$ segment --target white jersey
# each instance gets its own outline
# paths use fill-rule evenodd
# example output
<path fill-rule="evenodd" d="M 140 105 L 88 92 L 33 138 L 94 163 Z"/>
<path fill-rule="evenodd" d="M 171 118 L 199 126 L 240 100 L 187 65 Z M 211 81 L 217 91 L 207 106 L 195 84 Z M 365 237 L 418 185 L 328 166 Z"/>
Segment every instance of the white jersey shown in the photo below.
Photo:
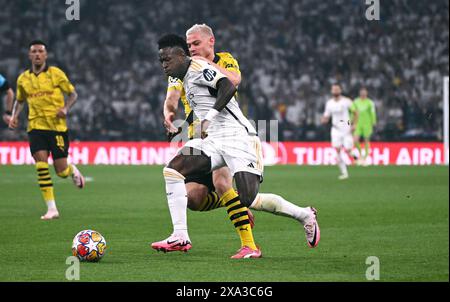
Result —
<path fill-rule="evenodd" d="M 218 70 L 218 69 L 204 61 L 200 60 L 192 60 L 187 72 L 183 80 L 183 86 L 186 94 L 186 98 L 195 114 L 202 121 L 216 102 L 217 92 L 217 82 L 221 79 L 227 77 Z M 236 135 L 240 133 L 246 133 L 252 135 L 256 135 L 256 130 L 243 114 L 234 96 L 226 106 L 213 120 L 209 126 L 207 131 L 209 136 L 219 136 Z"/>
<path fill-rule="evenodd" d="M 347 97 L 342 96 L 336 101 L 333 97 L 327 101 L 325 108 L 324 117 L 331 117 L 332 123 L 332 132 L 337 131 L 341 133 L 351 133 L 351 127 L 350 110 L 352 105 L 352 101 Z"/>

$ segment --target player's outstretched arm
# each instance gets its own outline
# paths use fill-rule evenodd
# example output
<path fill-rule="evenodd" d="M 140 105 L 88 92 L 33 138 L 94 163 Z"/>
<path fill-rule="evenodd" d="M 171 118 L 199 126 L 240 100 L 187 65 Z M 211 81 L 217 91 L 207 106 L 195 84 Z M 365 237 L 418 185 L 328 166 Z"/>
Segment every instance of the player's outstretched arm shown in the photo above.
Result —
<path fill-rule="evenodd" d="M 181 91 L 173 89 L 167 91 L 166 98 L 164 102 L 163 110 L 164 120 L 164 125 L 168 133 L 173 133 L 178 131 L 177 127 L 173 126 L 173 121 L 176 115 L 178 108 L 178 104 L 181 97 Z"/>
<path fill-rule="evenodd" d="M 224 109 L 226 105 L 230 102 L 231 98 L 233 97 L 237 90 L 236 88 L 231 81 L 227 78 L 221 78 L 217 83 L 217 99 L 214 105 L 213 104 L 213 109 L 217 110 L 219 112 Z"/>
<path fill-rule="evenodd" d="M 330 119 L 330 117 L 328 116 L 323 115 L 321 119 L 321 123 L 325 125 L 329 123 Z"/>
<path fill-rule="evenodd" d="M 213 62 L 211 64 L 217 68 L 220 72 L 227 76 L 227 77 L 235 87 L 239 86 L 239 85 L 241 82 L 241 75 L 236 72 L 229 70 L 226 68 L 224 68 Z"/>
<path fill-rule="evenodd" d="M 371 107 L 371 114 L 372 122 L 372 126 L 375 126 L 377 122 L 376 108 L 374 103 L 372 100 Z"/>
<path fill-rule="evenodd" d="M 13 110 L 11 118 L 9 122 L 9 127 L 10 129 L 14 129 L 18 127 L 18 118 L 20 113 L 23 109 L 24 105 L 24 102 L 18 101 L 16 99 L 16 101 L 14 104 Z"/>
<path fill-rule="evenodd" d="M 241 76 L 239 73 L 220 66 L 217 64 L 207 59 L 200 56 L 193 56 L 192 59 L 201 60 L 208 62 L 209 64 L 213 66 L 226 76 L 231 81 L 233 85 L 237 87 L 241 82 Z"/>
<path fill-rule="evenodd" d="M 3 117 L 4 122 L 8 125 L 12 115 L 13 106 L 14 98 L 14 92 L 10 87 L 7 91 L 6 101 L 5 110 Z"/>
<path fill-rule="evenodd" d="M 353 113 L 353 117 L 351 125 L 352 127 L 352 131 L 355 130 L 356 127 L 359 119 L 359 112 L 358 110 L 354 110 Z"/>
<path fill-rule="evenodd" d="M 74 89 L 74 91 L 70 93 L 66 102 L 66 105 L 62 108 L 59 109 L 57 113 L 57 117 L 61 118 L 65 118 L 66 117 L 68 112 L 72 106 L 76 103 L 78 96 L 77 92 Z"/>

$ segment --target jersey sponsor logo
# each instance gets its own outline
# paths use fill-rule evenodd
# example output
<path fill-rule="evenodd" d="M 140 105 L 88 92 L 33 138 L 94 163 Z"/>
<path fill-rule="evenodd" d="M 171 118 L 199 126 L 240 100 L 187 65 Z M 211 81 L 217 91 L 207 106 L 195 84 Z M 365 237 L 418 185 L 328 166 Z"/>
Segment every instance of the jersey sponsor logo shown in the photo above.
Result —
<path fill-rule="evenodd" d="M 233 65 L 235 64 L 226 64 L 225 68 L 227 69 L 236 67 Z"/>
<path fill-rule="evenodd" d="M 41 91 L 43 92 L 31 93 L 27 96 L 30 98 L 36 98 L 45 96 L 49 96 L 53 95 L 53 91 Z"/>
<path fill-rule="evenodd" d="M 216 71 L 208 69 L 204 69 L 203 71 L 203 75 L 206 80 L 206 81 L 210 82 L 214 79 L 217 74 Z"/>

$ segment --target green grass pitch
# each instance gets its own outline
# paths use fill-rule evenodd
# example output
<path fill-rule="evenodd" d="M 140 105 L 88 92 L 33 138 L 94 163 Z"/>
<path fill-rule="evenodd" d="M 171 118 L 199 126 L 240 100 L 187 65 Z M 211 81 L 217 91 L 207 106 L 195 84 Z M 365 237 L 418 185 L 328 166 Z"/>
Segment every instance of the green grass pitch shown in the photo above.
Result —
<path fill-rule="evenodd" d="M 69 180 L 60 180 L 52 173 L 61 219 L 46 222 L 39 219 L 46 209 L 39 191 L 33 166 L 0 166 L 0 281 L 65 281 L 66 257 L 71 256 L 71 243 L 74 235 L 82 229 L 95 229 L 103 234 L 108 244 L 107 253 L 100 263 L 81 263 L 80 281 L 366 281 L 366 257 L 375 256 L 380 259 L 380 281 L 449 281 L 449 167 L 350 167 L 351 178 L 345 181 L 337 181 L 337 167 L 307 167 L 287 166 L 267 167 L 261 192 L 277 193 L 301 206 L 312 205 L 318 209 L 318 219 L 321 229 L 321 242 L 316 249 L 308 249 L 300 224 L 291 219 L 255 211 L 256 223 L 254 235 L 263 252 L 262 259 L 234 260 L 228 259 L 239 248 L 239 240 L 223 209 L 203 213 L 188 211 L 188 221 L 193 247 L 189 253 L 159 253 L 149 248 L 149 243 L 166 238 L 172 229 L 165 195 L 161 166 L 81 166 L 79 170 L 92 179 L 83 191 L 75 188 Z"/>

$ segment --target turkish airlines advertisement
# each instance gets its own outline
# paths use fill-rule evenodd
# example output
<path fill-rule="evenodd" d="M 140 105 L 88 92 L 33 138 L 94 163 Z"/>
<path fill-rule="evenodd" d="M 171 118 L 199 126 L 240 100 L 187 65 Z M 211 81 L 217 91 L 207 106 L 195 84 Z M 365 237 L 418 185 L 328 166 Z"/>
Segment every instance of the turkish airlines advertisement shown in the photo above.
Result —
<path fill-rule="evenodd" d="M 178 146 L 163 142 L 72 142 L 70 146 L 69 161 L 75 164 L 110 165 L 164 165 L 177 153 Z M 442 143 L 397 143 L 388 143 L 379 142 L 371 144 L 370 154 L 367 159 L 367 163 L 371 165 L 439 165 L 445 163 L 444 156 L 444 148 Z M 336 152 L 328 142 L 288 142 L 270 143 L 262 142 L 263 155 L 265 165 L 289 164 L 296 165 L 336 165 Z M 0 165 L 13 165 L 34 164 L 27 142 L 0 142 Z M 347 162 L 351 163 L 350 159 L 347 155 Z"/>

